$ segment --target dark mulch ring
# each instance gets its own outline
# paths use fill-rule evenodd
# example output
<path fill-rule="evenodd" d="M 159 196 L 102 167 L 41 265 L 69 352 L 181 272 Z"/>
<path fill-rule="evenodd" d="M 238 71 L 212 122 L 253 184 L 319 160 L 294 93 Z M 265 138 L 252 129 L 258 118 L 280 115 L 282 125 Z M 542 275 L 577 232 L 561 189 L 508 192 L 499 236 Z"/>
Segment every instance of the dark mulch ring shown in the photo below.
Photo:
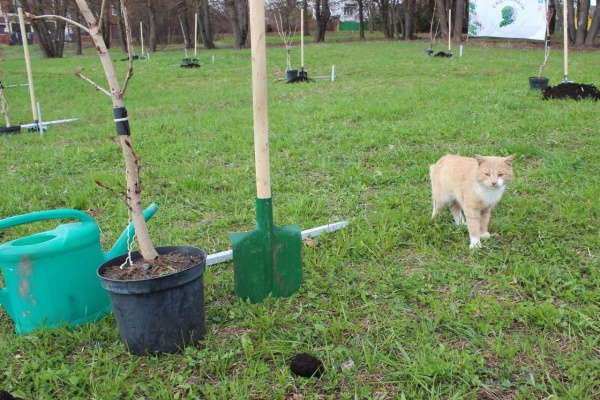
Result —
<path fill-rule="evenodd" d="M 554 87 L 550 86 L 545 89 L 543 93 L 543 100 L 552 99 L 572 99 L 576 100 L 585 99 L 600 100 L 600 91 L 592 84 L 586 84 L 572 83 L 562 83 L 555 86 Z"/>
<path fill-rule="evenodd" d="M 198 68 L 202 65 L 192 62 L 187 64 L 182 64 L 181 67 L 184 68 Z"/>
<path fill-rule="evenodd" d="M 316 81 L 305 76 L 299 76 L 297 77 L 296 77 L 287 81 L 287 83 L 291 83 L 308 82 L 314 82 Z"/>
<path fill-rule="evenodd" d="M 126 264 L 121 270 L 120 265 L 115 265 L 108 268 L 101 274 L 105 278 L 115 280 L 140 280 L 153 278 L 171 274 L 185 270 L 197 264 L 202 260 L 201 256 L 192 255 L 177 253 L 170 253 L 161 255 L 156 259 L 149 263 L 147 263 L 141 258 L 133 262 L 133 265 Z"/>

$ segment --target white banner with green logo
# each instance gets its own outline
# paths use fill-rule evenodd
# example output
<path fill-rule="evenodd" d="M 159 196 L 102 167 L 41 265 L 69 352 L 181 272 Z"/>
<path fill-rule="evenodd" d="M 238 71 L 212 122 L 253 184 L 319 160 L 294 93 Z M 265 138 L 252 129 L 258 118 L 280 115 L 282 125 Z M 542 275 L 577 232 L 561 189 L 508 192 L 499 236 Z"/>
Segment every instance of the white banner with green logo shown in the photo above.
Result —
<path fill-rule="evenodd" d="M 468 35 L 472 37 L 487 37 L 520 38 L 536 40 L 544 40 L 546 32 L 546 20 L 547 6 L 545 0 L 471 0 L 469 4 L 469 18 Z"/>

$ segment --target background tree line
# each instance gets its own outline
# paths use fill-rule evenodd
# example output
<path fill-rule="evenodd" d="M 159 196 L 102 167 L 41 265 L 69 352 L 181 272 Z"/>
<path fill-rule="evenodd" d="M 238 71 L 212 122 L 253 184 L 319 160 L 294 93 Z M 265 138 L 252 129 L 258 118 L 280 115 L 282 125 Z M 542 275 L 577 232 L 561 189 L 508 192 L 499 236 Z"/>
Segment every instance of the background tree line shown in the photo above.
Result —
<path fill-rule="evenodd" d="M 232 34 L 235 48 L 246 48 L 250 46 L 248 0 L 124 0 L 127 5 L 134 43 L 140 43 L 140 20 L 144 27 L 144 42 L 149 52 L 155 52 L 159 45 L 183 43 L 189 48 L 194 42 L 194 33 L 197 28 L 199 42 L 206 49 L 215 48 L 214 39 L 225 33 Z M 381 33 L 385 39 L 414 40 L 417 33 L 426 33 L 434 38 L 447 39 L 450 34 L 454 41 L 460 42 L 464 39 L 468 22 L 469 0 L 352 0 L 350 4 L 357 7 L 360 20 L 360 38 L 365 38 L 363 21 L 368 21 L 368 30 Z M 347 0 L 267 0 L 267 22 L 269 30 L 275 30 L 274 17 L 280 18 L 283 23 L 281 29 L 300 31 L 300 10 L 304 9 L 306 17 L 304 23 L 305 35 L 314 37 L 314 41 L 323 42 L 332 16 L 332 9 L 343 12 Z M 577 46 L 592 46 L 600 28 L 600 6 L 591 14 L 590 0 L 566 0 L 568 9 L 568 30 L 570 44 Z M 90 0 L 89 4 L 96 16 L 102 15 L 104 24 L 102 32 L 109 47 L 120 46 L 126 52 L 125 27 L 118 0 Z M 45 58 L 62 57 L 65 39 L 65 21 L 32 20 L 36 37 Z M 22 0 L 22 6 L 25 11 L 38 15 L 55 14 L 82 22 L 74 0 Z M 562 21 L 562 4 L 557 0 L 548 0 L 555 7 L 558 21 Z M 74 39 L 81 53 L 81 33 L 74 29 Z M 576 24 L 576 21 L 588 21 L 588 16 L 593 20 L 588 30 L 587 24 Z M 451 9 L 451 33 L 448 28 L 448 13 Z"/>

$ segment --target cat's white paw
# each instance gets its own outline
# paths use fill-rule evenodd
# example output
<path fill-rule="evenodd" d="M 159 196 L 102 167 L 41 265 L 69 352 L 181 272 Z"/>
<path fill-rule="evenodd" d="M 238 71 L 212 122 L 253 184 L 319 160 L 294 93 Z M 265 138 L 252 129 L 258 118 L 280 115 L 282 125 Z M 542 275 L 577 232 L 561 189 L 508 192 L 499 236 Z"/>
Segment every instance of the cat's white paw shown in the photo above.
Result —
<path fill-rule="evenodd" d="M 470 246 L 470 249 L 477 248 L 481 248 L 481 243 L 479 239 L 471 238 Z"/>
<path fill-rule="evenodd" d="M 483 239 L 491 238 L 489 237 L 491 236 L 489 232 L 484 232 L 486 233 L 481 234 L 480 238 Z"/>

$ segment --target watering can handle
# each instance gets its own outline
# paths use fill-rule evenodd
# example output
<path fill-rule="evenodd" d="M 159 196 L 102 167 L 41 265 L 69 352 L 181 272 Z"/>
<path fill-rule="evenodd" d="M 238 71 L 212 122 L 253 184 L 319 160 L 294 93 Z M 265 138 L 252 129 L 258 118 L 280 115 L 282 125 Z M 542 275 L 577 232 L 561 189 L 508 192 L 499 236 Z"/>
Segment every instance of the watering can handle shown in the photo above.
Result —
<path fill-rule="evenodd" d="M 57 219 L 75 219 L 84 222 L 95 222 L 91 217 L 82 211 L 71 209 L 59 209 L 57 210 L 52 210 L 29 213 L 0 220 L 0 230 L 35 222 Z"/>

